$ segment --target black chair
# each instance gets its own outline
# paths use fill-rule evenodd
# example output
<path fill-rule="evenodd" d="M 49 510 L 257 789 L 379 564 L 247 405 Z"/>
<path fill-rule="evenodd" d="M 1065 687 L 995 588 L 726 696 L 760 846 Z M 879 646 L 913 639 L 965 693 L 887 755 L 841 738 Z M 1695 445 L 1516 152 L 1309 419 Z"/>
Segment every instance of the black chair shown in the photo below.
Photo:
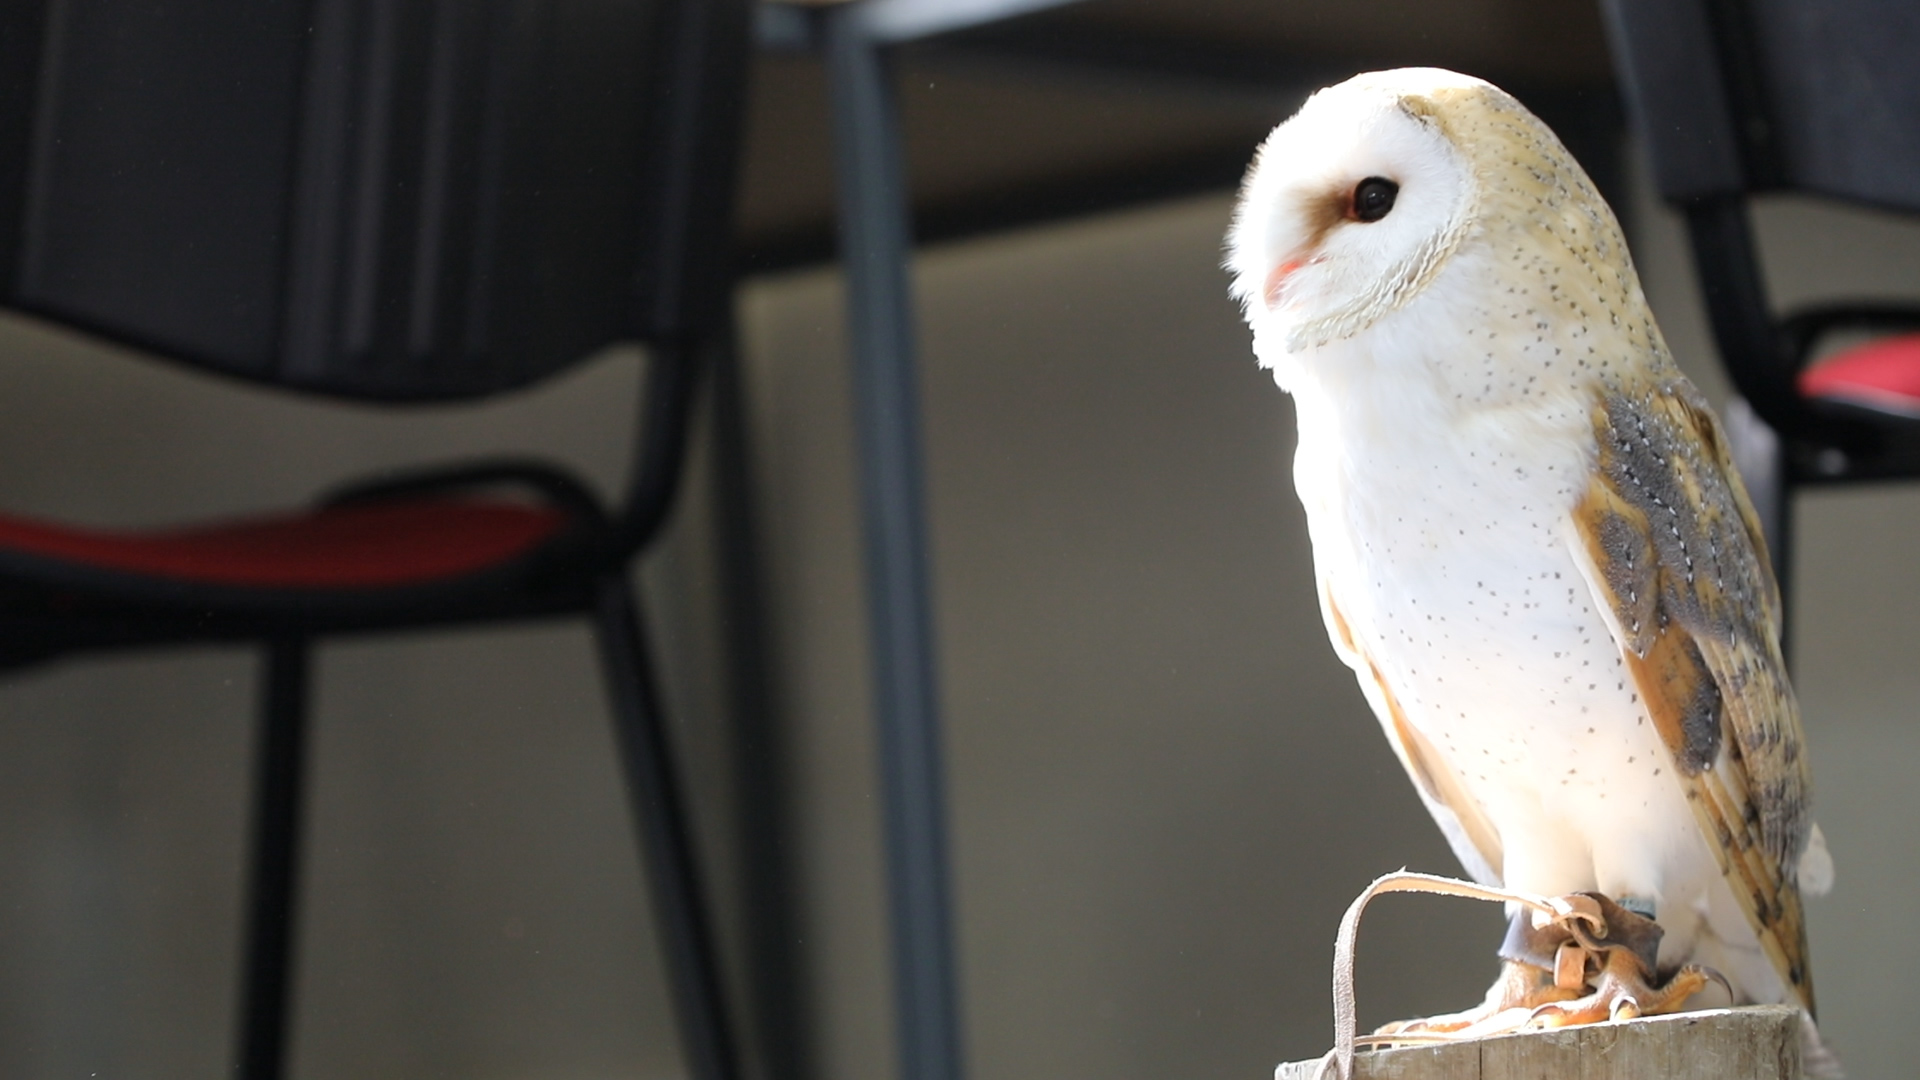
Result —
<path fill-rule="evenodd" d="M 728 222 L 748 44 L 747 0 L 208 0 L 170 5 L 131 0 L 0 2 L 0 303 L 193 366 L 312 394 L 393 403 L 481 397 L 536 382 L 616 340 L 650 346 L 637 458 L 624 502 L 607 508 L 566 472 L 532 460 L 481 461 L 350 484 L 304 511 L 162 531 L 113 533 L 0 515 L 0 664 L 22 665 L 72 653 L 210 641 L 259 642 L 266 651 L 238 1074 L 254 1080 L 281 1075 L 288 1019 L 309 647 L 320 636 L 493 620 L 586 615 L 596 626 L 690 1074 L 705 1080 L 736 1076 L 711 932 L 628 567 L 665 521 L 681 470 L 690 395 L 703 357 L 728 346 Z"/>
<path fill-rule="evenodd" d="M 1714 337 L 1740 397 L 1727 420 L 1736 456 L 1767 530 L 1777 573 L 1784 587 L 1790 562 L 1791 493 L 1799 486 L 1920 477 L 1920 304 L 1838 303 L 1778 316 L 1768 301 L 1748 215 L 1748 198 L 1768 192 L 1799 192 L 1866 206 L 1920 214 L 1920 7 L 1904 0 L 1605 0 L 1615 60 L 1633 124 L 1648 149 L 1659 193 L 1685 214 Z M 1823 355 L 1823 346 L 1851 345 Z"/>

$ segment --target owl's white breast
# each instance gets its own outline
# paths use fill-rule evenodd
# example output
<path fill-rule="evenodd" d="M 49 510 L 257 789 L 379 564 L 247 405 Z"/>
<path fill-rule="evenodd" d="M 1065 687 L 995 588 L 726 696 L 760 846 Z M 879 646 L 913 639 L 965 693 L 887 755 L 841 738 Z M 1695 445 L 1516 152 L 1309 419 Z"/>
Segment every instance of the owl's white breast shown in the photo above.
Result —
<path fill-rule="evenodd" d="M 1296 396 L 1300 436 L 1294 479 L 1308 514 L 1317 567 L 1360 645 L 1388 683 L 1407 717 L 1445 757 L 1501 836 L 1506 865 L 1495 868 L 1511 887 L 1553 894 L 1589 889 L 1693 906 L 1716 875 L 1659 738 L 1650 724 L 1569 544 L 1571 509 L 1588 488 L 1592 459 L 1592 373 L 1565 359 L 1589 330 L 1532 319 L 1524 306 L 1482 302 L 1505 295 L 1489 271 L 1469 260 L 1449 270 L 1428 292 L 1353 340 L 1278 359 L 1275 376 Z"/>

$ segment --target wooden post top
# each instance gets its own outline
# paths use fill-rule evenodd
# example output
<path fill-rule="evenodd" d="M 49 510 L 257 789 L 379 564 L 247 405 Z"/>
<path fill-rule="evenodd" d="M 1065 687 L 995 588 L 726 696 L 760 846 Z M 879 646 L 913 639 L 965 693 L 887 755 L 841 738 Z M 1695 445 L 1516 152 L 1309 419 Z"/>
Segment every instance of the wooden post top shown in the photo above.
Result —
<path fill-rule="evenodd" d="M 1541 1077 L 1570 1080 L 1801 1080 L 1800 1012 L 1791 1006 L 1753 1006 L 1694 1012 L 1457 1042 L 1358 1053 L 1353 1080 L 1534 1080 Z M 1275 1080 L 1313 1080 L 1321 1063 L 1317 1060 L 1282 1064 L 1275 1071 Z"/>

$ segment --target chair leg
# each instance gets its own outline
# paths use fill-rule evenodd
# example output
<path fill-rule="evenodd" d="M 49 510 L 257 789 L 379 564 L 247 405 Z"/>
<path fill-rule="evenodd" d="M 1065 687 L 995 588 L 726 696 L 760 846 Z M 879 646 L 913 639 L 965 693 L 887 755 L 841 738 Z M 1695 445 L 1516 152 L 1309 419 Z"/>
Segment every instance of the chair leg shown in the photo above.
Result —
<path fill-rule="evenodd" d="M 710 494 L 714 501 L 713 545 L 717 556 L 727 667 L 734 850 L 740 877 L 745 985 L 740 1037 L 762 1080 L 816 1080 L 810 1018 L 790 794 L 790 735 L 781 712 L 767 619 L 768 603 L 759 562 L 761 553 L 742 367 L 732 326 L 716 343 L 710 368 Z"/>
<path fill-rule="evenodd" d="M 855 403 L 866 569 L 867 605 L 891 936 L 899 1075 L 917 1080 L 961 1080 L 965 1075 L 945 814 L 938 660 L 932 609 L 910 274 L 911 244 L 909 209 L 897 110 L 883 45 L 869 29 L 863 4 L 837 4 L 818 8 L 831 106 Z"/>
<path fill-rule="evenodd" d="M 595 620 L 622 761 L 650 886 L 658 935 L 672 989 L 688 1075 L 695 1080 L 739 1080 L 738 1060 L 729 1029 L 716 941 L 701 885 L 684 796 L 676 771 L 637 605 L 624 576 L 609 576 L 597 586 Z"/>
<path fill-rule="evenodd" d="M 309 645 L 302 637 L 271 640 L 266 647 L 261 723 L 256 752 L 256 781 L 242 996 L 238 1076 L 243 1080 L 276 1080 L 284 1074 L 290 1011 L 301 805 L 305 754 Z"/>

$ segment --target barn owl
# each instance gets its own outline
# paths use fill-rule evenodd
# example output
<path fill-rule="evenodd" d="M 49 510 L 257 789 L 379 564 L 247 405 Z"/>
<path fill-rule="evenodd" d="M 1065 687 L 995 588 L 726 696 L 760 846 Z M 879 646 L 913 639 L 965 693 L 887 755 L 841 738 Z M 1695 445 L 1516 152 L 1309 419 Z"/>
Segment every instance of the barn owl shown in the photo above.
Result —
<path fill-rule="evenodd" d="M 1228 267 L 1260 361 L 1297 403 L 1295 486 L 1307 513 L 1323 617 L 1336 652 L 1351 669 L 1421 797 L 1474 879 L 1544 896 L 1601 893 L 1616 936 L 1566 969 L 1568 930 L 1518 917 L 1501 950 L 1504 972 L 1481 1007 L 1425 1024 L 1442 1030 L 1495 1022 L 1567 1023 L 1674 1010 L 1730 991 L 1735 1001 L 1815 1005 L 1800 898 L 1831 883 L 1832 863 L 1809 815 L 1809 771 L 1799 714 L 1779 649 L 1779 600 L 1760 529 L 1712 410 L 1676 366 L 1651 315 L 1614 215 L 1555 135 L 1512 97 L 1480 79 L 1429 68 L 1369 73 L 1319 92 L 1264 142 L 1247 176 L 1228 240 Z"/>

